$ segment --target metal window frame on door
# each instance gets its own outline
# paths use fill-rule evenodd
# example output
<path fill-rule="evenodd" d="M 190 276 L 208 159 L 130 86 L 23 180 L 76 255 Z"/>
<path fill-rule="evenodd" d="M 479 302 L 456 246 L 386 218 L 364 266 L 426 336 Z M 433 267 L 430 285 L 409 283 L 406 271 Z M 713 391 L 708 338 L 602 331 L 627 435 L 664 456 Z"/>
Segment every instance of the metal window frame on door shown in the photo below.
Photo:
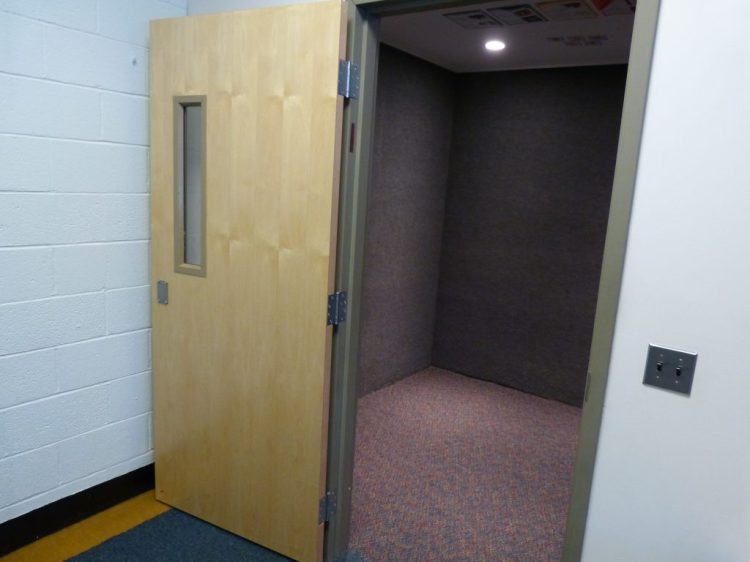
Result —
<path fill-rule="evenodd" d="M 175 211 L 174 228 L 174 272 L 202 277 L 207 275 L 207 252 L 206 248 L 207 212 L 207 116 L 207 96 L 203 95 L 173 96 L 173 113 L 174 173 L 174 207 Z M 185 129 L 184 115 L 185 107 L 196 106 L 201 107 L 201 213 L 201 255 L 200 264 L 191 264 L 186 261 L 186 241 L 185 237 L 187 228 L 185 216 L 187 201 L 187 180 L 185 170 L 185 144 L 187 140 Z"/>

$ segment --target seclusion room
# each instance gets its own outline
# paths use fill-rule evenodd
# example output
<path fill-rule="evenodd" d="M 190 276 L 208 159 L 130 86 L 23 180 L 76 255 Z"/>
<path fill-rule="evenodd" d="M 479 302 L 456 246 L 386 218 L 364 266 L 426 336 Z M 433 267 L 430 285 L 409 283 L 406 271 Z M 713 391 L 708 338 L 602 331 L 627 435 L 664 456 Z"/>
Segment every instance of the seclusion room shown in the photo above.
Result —
<path fill-rule="evenodd" d="M 5 562 L 111 561 L 416 562 L 701 562 L 750 560 L 750 414 L 744 353 L 750 333 L 749 106 L 741 101 L 750 88 L 749 2 L 735 0 L 567 0 L 171 0 L 0 0 L 0 561 Z"/>
<path fill-rule="evenodd" d="M 595 311 L 616 157 L 635 2 L 612 2 L 607 12 L 580 2 L 541 2 L 522 4 L 506 1 L 467 7 L 383 17 L 378 67 L 374 143 L 367 207 L 360 337 L 357 423 L 350 548 L 367 560 L 558 560 L 561 553 Z"/>

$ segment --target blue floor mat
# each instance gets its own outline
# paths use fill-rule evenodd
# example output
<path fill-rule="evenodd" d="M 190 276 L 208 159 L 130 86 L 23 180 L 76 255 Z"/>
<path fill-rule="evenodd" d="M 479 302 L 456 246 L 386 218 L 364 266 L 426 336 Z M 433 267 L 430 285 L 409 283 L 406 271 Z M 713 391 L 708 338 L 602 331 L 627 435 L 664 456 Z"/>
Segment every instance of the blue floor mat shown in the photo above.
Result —
<path fill-rule="evenodd" d="M 290 559 L 182 512 L 172 509 L 71 559 L 74 562 L 228 562 L 238 561 L 259 562 L 286 562 Z M 365 558 L 354 552 L 348 552 L 338 562 L 367 562 Z"/>
<path fill-rule="evenodd" d="M 177 510 L 172 509 L 71 559 L 75 562 L 199 562 L 218 561 L 287 562 L 289 559 L 205 522 Z"/>

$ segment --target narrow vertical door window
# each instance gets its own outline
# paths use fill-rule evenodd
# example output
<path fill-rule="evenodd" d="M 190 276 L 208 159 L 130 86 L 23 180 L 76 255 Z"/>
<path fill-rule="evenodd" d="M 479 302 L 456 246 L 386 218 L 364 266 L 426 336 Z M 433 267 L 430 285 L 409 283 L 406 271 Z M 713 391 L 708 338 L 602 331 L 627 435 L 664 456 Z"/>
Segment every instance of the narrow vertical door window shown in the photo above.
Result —
<path fill-rule="evenodd" d="M 175 140 L 175 272 L 201 276 L 206 276 L 206 250 L 205 246 L 206 216 L 206 159 L 205 154 L 206 116 L 205 97 L 201 96 L 175 97 Z"/>

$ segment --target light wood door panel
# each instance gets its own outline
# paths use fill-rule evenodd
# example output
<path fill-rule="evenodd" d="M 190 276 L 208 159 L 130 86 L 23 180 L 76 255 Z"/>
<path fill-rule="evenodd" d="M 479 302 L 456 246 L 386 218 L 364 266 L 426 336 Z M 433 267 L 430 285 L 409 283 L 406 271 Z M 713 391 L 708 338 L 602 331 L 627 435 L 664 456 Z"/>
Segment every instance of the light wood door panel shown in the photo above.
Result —
<path fill-rule="evenodd" d="M 151 143 L 154 417 L 157 496 L 160 500 L 302 562 L 321 560 L 323 526 L 318 524 L 318 503 L 325 489 L 331 331 L 326 325 L 327 295 L 332 292 L 337 208 L 342 101 L 337 95 L 338 60 L 344 57 L 345 29 L 344 5 L 336 1 L 152 22 L 151 31 Z M 206 277 L 175 273 L 174 191 L 175 187 L 173 102 L 174 96 L 206 96 Z M 169 282 L 169 305 L 156 304 L 156 281 Z"/>

